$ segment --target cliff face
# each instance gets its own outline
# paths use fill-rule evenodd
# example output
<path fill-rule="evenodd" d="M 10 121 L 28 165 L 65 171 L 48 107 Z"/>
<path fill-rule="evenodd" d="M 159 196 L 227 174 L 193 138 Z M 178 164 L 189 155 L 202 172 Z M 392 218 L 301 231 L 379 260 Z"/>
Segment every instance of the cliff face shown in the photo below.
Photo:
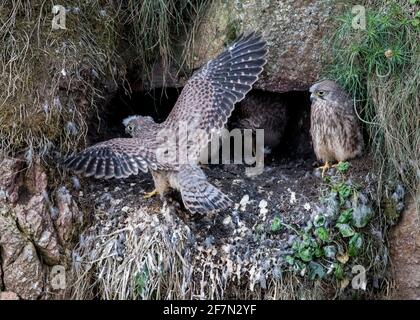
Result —
<path fill-rule="evenodd" d="M 93 298 L 93 282 L 100 298 L 149 298 L 154 296 L 155 284 L 178 283 L 178 274 L 185 272 L 178 293 L 169 286 L 163 298 L 220 298 L 231 297 L 308 298 L 333 297 L 329 292 L 316 292 L 317 283 L 306 275 L 312 271 L 315 279 L 321 272 L 316 262 L 292 271 L 292 278 L 302 280 L 304 290 L 295 295 L 286 284 L 277 288 L 284 268 L 294 268 L 313 247 L 292 248 L 294 243 L 304 246 L 306 240 L 298 243 L 294 228 L 312 230 L 315 217 L 322 213 L 318 192 L 327 185 L 314 171 L 310 157 L 269 164 L 264 174 L 253 181 L 238 169 L 206 169 L 209 177 L 231 193 L 239 208 L 232 216 L 228 213 L 213 220 L 187 216 L 177 207 L 166 210 L 159 199 L 142 200 L 141 195 L 152 188 L 150 177 L 135 177 L 123 182 L 86 180 L 81 182 L 59 175 L 55 162 L 39 162 L 41 150 L 58 152 L 57 159 L 86 144 L 85 137 L 88 131 L 105 131 L 95 121 L 106 112 L 115 118 L 108 101 L 116 94 L 118 85 L 124 92 L 131 57 L 120 53 L 121 30 L 125 30 L 114 17 L 117 13 L 111 2 L 109 7 L 73 4 L 67 13 L 68 31 L 50 32 L 50 10 L 31 14 L 22 26 L 40 31 L 41 38 L 46 37 L 45 47 L 35 47 L 28 43 L 36 58 L 29 61 L 49 61 L 34 68 L 26 63 L 25 56 L 19 56 L 29 75 L 31 90 L 23 90 L 29 85 L 18 87 L 16 97 L 8 94 L 14 90 L 5 90 L 7 103 L 0 105 L 0 124 L 7 123 L 11 128 L 0 127 L 1 139 L 5 146 L 19 146 L 19 156 L 5 157 L 0 143 L 0 299 L 37 299 L 62 298 L 68 294 L 57 276 L 57 267 L 64 268 L 68 285 L 78 276 L 74 298 Z M 188 59 L 187 74 L 206 63 L 242 33 L 259 30 L 268 42 L 268 60 L 261 78 L 254 87 L 272 94 L 307 90 L 320 76 L 330 55 L 328 36 L 335 28 L 334 18 L 348 8 L 348 1 L 338 0 L 216 0 L 208 7 L 194 34 L 194 47 Z M 419 298 L 419 241 L 418 212 L 410 205 L 390 237 L 397 298 Z M 153 78 L 149 87 L 179 87 L 185 84 L 186 78 L 177 76 L 178 70 L 170 65 L 168 76 L 158 64 L 153 67 Z M 344 184 L 358 178 L 361 183 L 375 184 L 370 175 L 370 168 L 362 158 L 362 166 L 353 165 L 348 176 L 334 172 L 333 178 Z M 340 246 L 339 260 L 334 260 L 325 272 L 338 274 L 337 281 L 343 290 L 349 286 L 349 279 L 338 273 L 354 262 Z M 388 251 L 384 246 L 386 235 L 376 230 L 380 260 L 387 261 Z M 298 118 L 295 123 L 298 131 L 305 132 L 306 146 L 309 146 L 308 119 Z M 130 79 L 131 91 L 144 92 L 143 81 Z M 186 285 L 194 287 L 193 275 L 199 280 L 202 292 L 188 291 Z M 292 107 L 308 115 L 308 105 L 295 103 Z M 42 16 L 40 28 L 34 27 L 30 16 Z M 245 279 L 252 291 L 233 285 Z M 8 74 L 2 75 L 1 84 L 8 88 Z M 109 276 L 104 283 L 99 282 L 104 269 Z M 299 256 L 290 256 L 296 249 L 302 249 Z M 12 68 L 19 77 L 21 68 Z M 29 148 L 30 143 L 38 145 L 38 149 Z M 34 134 L 34 139 L 19 139 Z M 34 33 L 30 41 L 39 40 Z M 335 259 L 335 250 L 328 258 Z"/>
<path fill-rule="evenodd" d="M 420 299 L 420 224 L 419 213 L 416 209 L 415 199 L 409 199 L 406 210 L 403 213 L 401 219 L 391 232 L 390 237 L 390 251 L 392 262 L 392 268 L 393 278 L 395 282 L 395 292 L 392 298 L 399 299 Z"/>
<path fill-rule="evenodd" d="M 53 191 L 49 188 L 46 173 L 40 163 L 36 163 L 30 168 L 25 168 L 25 162 L 21 159 L 6 159 L 2 160 L 0 168 L 0 215 L 1 281 L 2 290 L 13 293 L 24 299 L 54 298 L 63 297 L 64 291 L 55 291 L 52 286 L 54 273 L 53 268 L 59 266 L 64 269 L 68 266 L 75 241 L 78 236 L 79 228 L 83 222 L 83 216 L 69 192 L 63 187 Z"/>
<path fill-rule="evenodd" d="M 283 92 L 295 90 L 305 90 L 317 80 L 323 68 L 323 64 L 329 57 L 329 44 L 322 39 L 334 30 L 334 24 L 333 17 L 342 12 L 348 1 L 334 0 L 323 1 L 289 0 L 284 1 L 266 0 L 255 1 L 245 0 L 243 1 L 215 1 L 206 14 L 195 36 L 194 67 L 199 67 L 222 50 L 224 44 L 229 43 L 242 33 L 257 30 L 261 32 L 268 41 L 269 49 L 268 61 L 261 79 L 256 85 L 257 88 L 275 92 Z"/>

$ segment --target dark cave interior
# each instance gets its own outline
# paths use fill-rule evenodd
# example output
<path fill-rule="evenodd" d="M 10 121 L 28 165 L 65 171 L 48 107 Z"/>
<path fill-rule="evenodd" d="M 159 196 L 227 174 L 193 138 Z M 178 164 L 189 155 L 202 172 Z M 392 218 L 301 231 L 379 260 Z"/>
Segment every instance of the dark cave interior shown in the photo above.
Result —
<path fill-rule="evenodd" d="M 122 122 L 126 117 L 133 115 L 151 116 L 155 121 L 159 123 L 164 121 L 172 109 L 182 89 L 183 88 L 158 88 L 148 91 L 137 91 L 127 94 L 125 90 L 119 90 L 102 111 L 101 115 L 100 127 L 97 122 L 89 128 L 88 143 L 91 144 L 112 138 L 121 137 L 127 137 Z M 295 91 L 283 93 L 274 93 L 255 89 L 250 92 L 262 95 L 279 95 L 285 102 L 288 109 L 289 118 L 283 136 L 280 143 L 265 160 L 271 161 L 291 161 L 295 159 L 299 159 L 310 161 L 315 160 L 311 144 L 309 131 L 310 125 L 310 106 L 309 93 L 304 91 Z M 240 108 L 239 102 L 234 108 Z"/>

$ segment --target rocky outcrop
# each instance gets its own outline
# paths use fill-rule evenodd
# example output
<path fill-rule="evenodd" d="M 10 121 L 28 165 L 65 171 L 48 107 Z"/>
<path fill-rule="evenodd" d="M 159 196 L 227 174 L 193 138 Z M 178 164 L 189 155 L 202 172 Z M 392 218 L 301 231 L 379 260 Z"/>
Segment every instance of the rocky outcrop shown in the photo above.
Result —
<path fill-rule="evenodd" d="M 332 18 L 344 9 L 346 1 L 336 0 L 325 1 L 289 0 L 280 1 L 272 0 L 260 0 L 224 1 L 220 0 L 214 2 L 205 16 L 195 36 L 194 68 L 199 67 L 222 51 L 225 44 L 231 42 L 243 32 L 248 32 L 254 30 L 262 32 L 268 43 L 269 51 L 267 64 L 261 78 L 254 87 L 275 92 L 283 92 L 297 90 L 307 90 L 319 77 L 325 62 L 329 55 L 331 45 L 322 40 L 335 27 Z"/>
<path fill-rule="evenodd" d="M 416 209 L 415 201 L 411 199 L 403 213 L 399 222 L 392 230 L 390 236 L 390 251 L 392 263 L 392 268 L 393 278 L 395 282 L 395 289 L 393 298 L 398 299 L 413 299 L 420 300 L 420 217 Z"/>
<path fill-rule="evenodd" d="M 57 265 L 65 267 L 70 256 L 71 248 L 77 228 L 82 224 L 82 216 L 68 191 L 62 186 L 55 193 L 54 202 L 50 197 L 47 177 L 41 165 L 37 163 L 29 168 L 25 168 L 25 162 L 20 159 L 5 158 L 1 161 L 0 172 L 0 269 L 2 273 L 1 291 L 9 292 L 8 297 L 15 295 L 24 299 L 37 299 L 47 297 L 54 293 L 55 297 L 62 295 L 65 291 L 55 291 L 50 282 L 50 269 Z"/>

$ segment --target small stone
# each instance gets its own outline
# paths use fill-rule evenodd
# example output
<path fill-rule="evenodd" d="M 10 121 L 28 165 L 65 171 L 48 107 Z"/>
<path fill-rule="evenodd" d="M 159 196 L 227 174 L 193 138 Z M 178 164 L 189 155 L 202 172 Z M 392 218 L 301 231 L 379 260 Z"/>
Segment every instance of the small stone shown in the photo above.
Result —
<path fill-rule="evenodd" d="M 125 212 L 125 213 L 129 212 L 130 208 L 131 207 L 125 206 L 121 208 L 121 211 Z"/>

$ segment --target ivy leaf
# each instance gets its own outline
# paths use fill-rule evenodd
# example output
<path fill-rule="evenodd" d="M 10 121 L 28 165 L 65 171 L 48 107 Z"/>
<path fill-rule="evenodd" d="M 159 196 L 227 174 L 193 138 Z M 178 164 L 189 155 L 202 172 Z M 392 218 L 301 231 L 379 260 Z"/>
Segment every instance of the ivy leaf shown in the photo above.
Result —
<path fill-rule="evenodd" d="M 302 261 L 307 262 L 311 261 L 313 258 L 313 253 L 311 249 L 312 248 L 304 248 L 298 252 L 298 256 Z"/>
<path fill-rule="evenodd" d="M 325 257 L 332 259 L 335 258 L 337 251 L 334 245 L 329 245 L 331 246 L 325 246 L 323 249 Z"/>
<path fill-rule="evenodd" d="M 271 224 L 271 231 L 273 232 L 277 232 L 281 229 L 282 223 L 280 217 L 276 216 L 273 220 Z"/>
<path fill-rule="evenodd" d="M 323 251 L 320 247 L 316 247 L 315 249 L 315 253 L 314 253 L 317 258 L 319 258 L 323 256 Z"/>
<path fill-rule="evenodd" d="M 358 254 L 363 246 L 363 238 L 361 234 L 357 233 L 355 233 L 352 237 L 349 242 L 348 252 L 349 256 L 353 257 L 357 255 L 359 255 Z"/>
<path fill-rule="evenodd" d="M 325 217 L 323 215 L 319 214 L 317 214 L 314 218 L 314 223 L 315 227 L 320 227 L 324 226 L 325 222 Z"/>
<path fill-rule="evenodd" d="M 329 234 L 327 230 L 323 227 L 320 227 L 315 230 L 315 235 L 321 240 L 325 242 L 327 242 L 329 239 Z"/>
<path fill-rule="evenodd" d="M 295 260 L 292 256 L 288 255 L 285 257 L 285 261 L 290 265 L 293 265 L 295 261 Z"/>
<path fill-rule="evenodd" d="M 350 196 L 351 192 L 351 187 L 345 184 L 341 184 L 338 190 L 340 198 L 340 199 L 344 200 L 348 198 Z"/>
<path fill-rule="evenodd" d="M 344 278 L 344 271 L 342 266 L 338 263 L 334 263 L 334 274 L 337 279 L 340 280 Z"/>
<path fill-rule="evenodd" d="M 345 224 L 349 222 L 352 218 L 352 215 L 353 209 L 351 208 L 343 211 L 340 215 L 337 221 L 337 222 L 341 224 Z"/>
<path fill-rule="evenodd" d="M 319 263 L 313 262 L 311 261 L 308 266 L 309 276 L 311 280 L 315 280 L 317 278 L 322 279 L 325 275 L 326 273 L 323 267 Z"/>
<path fill-rule="evenodd" d="M 349 258 L 348 254 L 346 253 L 341 254 L 337 255 L 337 259 L 340 263 L 345 264 L 348 262 Z"/>
<path fill-rule="evenodd" d="M 347 224 L 338 224 L 336 225 L 340 232 L 343 237 L 350 237 L 354 235 L 355 233 L 355 231 Z"/>
<path fill-rule="evenodd" d="M 352 215 L 352 225 L 358 228 L 362 228 L 366 226 L 372 217 L 374 213 L 370 206 L 369 206 L 362 204 L 353 210 Z"/>
<path fill-rule="evenodd" d="M 344 173 L 347 172 L 350 166 L 349 162 L 341 162 L 339 163 L 338 163 L 336 167 L 337 169 L 340 173 Z"/>

